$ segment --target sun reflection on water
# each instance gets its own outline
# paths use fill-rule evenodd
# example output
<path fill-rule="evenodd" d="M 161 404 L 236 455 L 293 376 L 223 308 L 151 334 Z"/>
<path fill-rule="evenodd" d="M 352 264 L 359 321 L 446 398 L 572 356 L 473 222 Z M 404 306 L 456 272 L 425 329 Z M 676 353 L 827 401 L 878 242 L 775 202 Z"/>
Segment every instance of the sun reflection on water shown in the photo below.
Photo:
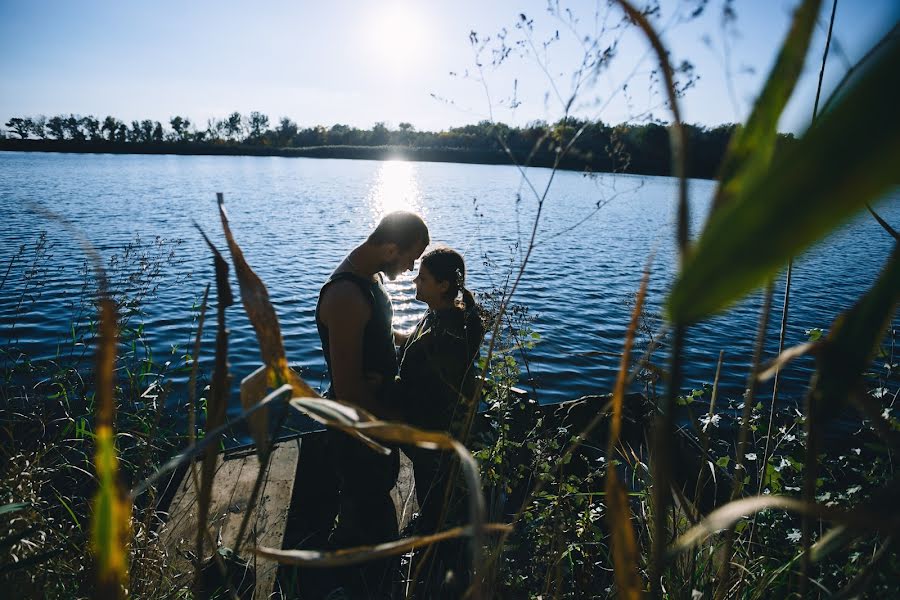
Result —
<path fill-rule="evenodd" d="M 381 162 L 379 170 L 367 196 L 367 200 L 372 212 L 372 226 L 374 227 L 385 214 L 399 210 L 406 210 L 422 214 L 421 197 L 415 163 L 399 160 Z"/>
<path fill-rule="evenodd" d="M 374 228 L 383 216 L 393 211 L 402 210 L 414 212 L 420 215 L 428 222 L 427 214 L 423 210 L 415 163 L 399 160 L 383 161 L 367 195 L 367 203 L 371 212 L 371 225 L 370 230 Z M 415 288 L 413 280 L 420 264 L 417 260 L 413 270 L 400 275 L 393 281 L 385 280 L 386 287 L 391 295 L 394 309 L 394 328 L 399 331 L 408 332 L 425 310 L 425 305 L 415 300 Z"/>

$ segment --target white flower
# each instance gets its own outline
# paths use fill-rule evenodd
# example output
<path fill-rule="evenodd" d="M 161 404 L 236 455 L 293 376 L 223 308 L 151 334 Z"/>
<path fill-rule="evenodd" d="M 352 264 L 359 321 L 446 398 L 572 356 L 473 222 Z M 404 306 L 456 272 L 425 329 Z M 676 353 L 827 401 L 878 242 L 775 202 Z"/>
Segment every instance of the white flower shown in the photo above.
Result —
<path fill-rule="evenodd" d="M 797 529 L 793 529 L 787 534 L 787 538 L 788 540 L 793 542 L 797 542 L 800 540 L 801 536 L 801 532 Z"/>
<path fill-rule="evenodd" d="M 717 427 L 721 419 L 721 416 L 717 414 L 710 416 L 707 412 L 707 414 L 701 416 L 699 420 L 703 427 L 703 431 L 706 431 L 709 426 Z"/>
<path fill-rule="evenodd" d="M 757 459 L 757 454 L 755 453 L 749 453 L 745 455 L 745 458 L 749 461 L 756 461 Z"/>

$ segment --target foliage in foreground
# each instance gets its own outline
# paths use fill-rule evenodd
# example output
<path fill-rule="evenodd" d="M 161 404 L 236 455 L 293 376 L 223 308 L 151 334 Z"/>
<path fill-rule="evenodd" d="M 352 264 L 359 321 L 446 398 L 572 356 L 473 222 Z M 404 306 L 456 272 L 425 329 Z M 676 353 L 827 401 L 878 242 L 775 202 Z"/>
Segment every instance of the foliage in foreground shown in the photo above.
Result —
<path fill-rule="evenodd" d="M 818 366 L 803 407 L 794 414 L 774 414 L 763 428 L 766 411 L 756 400 L 764 369 L 758 352 L 748 376 L 748 391 L 731 412 L 716 406 L 716 387 L 684 395 L 678 386 L 686 327 L 772 278 L 794 253 L 827 234 L 890 184 L 890 167 L 900 151 L 900 129 L 884 98 L 895 97 L 900 54 L 895 43 L 836 102 L 832 110 L 798 143 L 797 170 L 769 169 L 770 154 L 753 152 L 761 138 L 772 138 L 783 90 L 790 92 L 820 3 L 803 2 L 776 68 L 772 94 L 763 93 L 744 131 L 733 144 L 744 158 L 729 166 L 719 185 L 729 190 L 694 246 L 680 236 L 683 268 L 668 304 L 672 323 L 671 364 L 665 371 L 668 393 L 651 397 L 652 441 L 643 448 L 618 435 L 624 406 L 624 385 L 614 391 L 608 450 L 592 453 L 592 434 L 610 408 L 599 409 L 584 432 L 559 427 L 553 436 L 533 422 L 517 433 L 509 414 L 518 409 L 509 392 L 516 370 L 510 352 L 522 344 L 503 346 L 502 319 L 496 320 L 485 361 L 496 384 L 488 396 L 496 431 L 476 450 L 482 472 L 467 470 L 471 492 L 482 475 L 490 501 L 480 505 L 481 493 L 471 494 L 470 526 L 453 533 L 469 537 L 474 558 L 473 595 L 578 597 L 660 595 L 672 597 L 765 597 L 769 595 L 880 592 L 895 589 L 900 565 L 891 545 L 900 527 L 895 508 L 898 491 L 892 462 L 899 426 L 893 411 L 898 388 L 894 350 L 882 348 L 882 338 L 900 299 L 900 270 L 895 250 L 877 280 L 819 341 L 776 358 L 779 368 L 799 352 L 815 351 Z M 91 513 L 85 503 L 93 488 L 66 497 L 80 502 L 80 511 L 47 508 L 53 488 L 45 482 L 36 488 L 9 472 L 4 481 L 14 482 L 3 510 L 17 526 L 4 537 L 19 554 L 3 570 L 45 586 L 40 574 L 56 563 L 70 588 L 59 595 L 92 593 L 84 563 L 72 556 L 86 547 L 86 530 L 105 531 L 115 511 Z M 292 403 L 381 450 L 380 440 L 413 442 L 458 451 L 464 464 L 473 465 L 466 450 L 452 439 L 374 420 L 355 408 L 304 397 Z M 257 330 L 274 394 L 313 395 L 288 373 L 272 307 L 232 241 L 222 215 L 241 285 L 257 290 L 244 307 L 264 313 Z M 132 513 L 133 540 L 129 548 L 116 535 L 96 537 L 95 565 L 105 556 L 130 556 L 132 595 L 154 594 L 135 586 L 145 579 L 143 540 L 153 535 L 152 511 Z M 673 457 L 677 406 L 699 415 L 691 419 L 702 462 L 692 487 L 677 478 Z M 851 155 L 834 140 L 874 117 L 887 124 L 873 145 L 881 155 Z M 80 464 L 66 457 L 60 462 L 34 461 L 45 449 L 39 447 L 22 454 L 19 467 L 45 477 Z M 621 1 L 631 20 L 646 30 L 658 54 L 677 118 L 677 104 L 666 54 L 644 15 Z M 815 209 L 797 210 L 790 191 L 814 182 L 822 168 L 828 171 Z M 827 444 L 826 433 L 853 408 L 863 416 L 837 449 Z M 761 253 L 749 252 L 760 231 L 776 231 L 781 241 Z M 627 360 L 628 341 L 618 380 L 622 384 L 647 367 L 647 357 L 636 364 Z M 100 391 L 88 382 L 82 400 L 108 424 L 108 405 L 89 406 Z M 50 514 L 71 522 L 66 531 L 79 530 L 67 547 Z M 705 504 L 699 492 L 709 486 L 725 489 L 725 500 Z M 758 348 L 762 348 L 772 293 L 770 284 L 762 312 Z M 716 293 L 707 295 L 694 278 L 715 275 Z M 112 488 L 108 457 L 101 456 L 97 472 Z M 430 541 L 419 538 L 381 550 L 399 552 Z M 301 556 L 282 554 L 279 559 L 329 561 L 334 555 Z M 31 533 L 51 531 L 51 545 L 31 541 Z M 115 456 L 128 466 L 128 444 L 120 441 Z M 372 549 L 350 549 L 354 562 L 372 556 Z M 687 192 L 680 194 L 680 220 L 687 217 Z M 884 371 L 869 373 L 873 358 L 885 361 Z M 628 337 L 634 336 L 640 310 L 638 302 Z M 627 502 L 613 497 L 625 493 L 615 480 L 627 482 Z M 507 310 L 510 291 L 500 302 L 498 317 Z M 485 520 L 507 521 L 514 527 L 489 526 Z M 217 369 L 226 362 L 221 344 L 217 353 Z M 489 531 L 500 533 L 497 544 L 483 536 Z M 717 261 L 722 255 L 733 257 L 723 268 Z M 683 142 L 676 117 L 674 140 Z M 126 579 L 118 564 L 118 583 Z"/>

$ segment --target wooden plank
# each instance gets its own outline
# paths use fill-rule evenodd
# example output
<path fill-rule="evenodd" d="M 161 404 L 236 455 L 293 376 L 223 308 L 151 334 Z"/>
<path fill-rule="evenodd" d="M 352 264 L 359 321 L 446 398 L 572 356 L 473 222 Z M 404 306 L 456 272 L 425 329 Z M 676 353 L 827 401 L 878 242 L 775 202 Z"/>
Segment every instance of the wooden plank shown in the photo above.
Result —
<path fill-rule="evenodd" d="M 257 505 L 251 513 L 248 529 L 241 554 L 249 558 L 256 571 L 256 586 L 254 598 L 268 598 L 272 591 L 278 563 L 257 559 L 248 551 L 257 545 L 281 548 L 290 504 L 300 446 L 300 438 L 277 445 L 273 450 L 267 475 Z M 213 540 L 221 540 L 221 546 L 233 548 L 260 467 L 256 454 L 246 454 L 233 457 L 219 455 L 210 506 L 208 529 Z M 197 518 L 197 496 L 191 475 L 188 470 L 171 502 L 168 519 L 159 536 L 167 551 L 171 572 L 181 575 L 176 578 L 188 583 L 194 570 L 186 554 L 195 550 Z M 212 549 L 207 547 L 204 551 L 208 557 Z"/>

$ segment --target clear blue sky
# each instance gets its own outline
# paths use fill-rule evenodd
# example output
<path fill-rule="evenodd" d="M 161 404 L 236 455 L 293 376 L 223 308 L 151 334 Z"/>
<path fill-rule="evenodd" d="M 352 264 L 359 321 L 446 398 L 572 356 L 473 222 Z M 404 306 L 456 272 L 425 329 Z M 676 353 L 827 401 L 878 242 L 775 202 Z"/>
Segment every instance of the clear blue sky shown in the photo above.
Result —
<path fill-rule="evenodd" d="M 437 130 L 489 117 L 515 124 L 560 117 L 561 106 L 552 89 L 567 97 L 571 88 L 571 74 L 581 61 L 582 47 L 567 24 L 547 14 L 547 1 L 467 0 L 352 0 L 262 2 L 214 1 L 0 0 L 0 125 L 13 116 L 68 113 L 116 116 L 125 120 L 152 118 L 166 123 L 172 115 L 183 115 L 204 126 L 207 118 L 259 109 L 273 120 L 288 115 L 302 126 L 341 123 L 367 128 L 379 120 L 394 126 L 406 120 L 419 129 Z M 662 0 L 660 14 L 654 18 L 676 62 L 691 60 L 701 78 L 683 100 L 686 121 L 712 125 L 744 118 L 787 30 L 795 0 L 749 0 L 734 2 L 738 21 L 726 32 L 721 25 L 723 0 L 710 0 L 700 19 L 682 22 L 699 2 Z M 614 123 L 653 116 L 668 119 L 651 73 L 655 65 L 643 39 L 633 30 L 608 32 L 606 40 L 619 39 L 617 57 L 592 86 L 584 87 L 575 106 L 578 115 Z M 826 91 L 899 19 L 900 3 L 895 0 L 839 0 L 832 51 L 826 74 Z M 561 39 L 536 58 L 514 54 L 498 68 L 491 66 L 489 47 L 485 54 L 484 85 L 477 78 L 469 31 L 492 37 L 506 26 L 510 45 L 523 38 L 516 26 L 520 12 L 535 20 L 535 46 L 559 29 Z M 831 4 L 825 0 L 802 83 L 781 123 L 781 130 L 802 131 L 809 121 Z M 608 9 L 606 1 L 560 2 L 578 15 L 578 36 L 593 33 Z M 604 22 L 613 26 L 622 15 L 614 8 Z M 512 111 L 505 100 L 513 97 L 514 81 L 518 106 Z"/>

